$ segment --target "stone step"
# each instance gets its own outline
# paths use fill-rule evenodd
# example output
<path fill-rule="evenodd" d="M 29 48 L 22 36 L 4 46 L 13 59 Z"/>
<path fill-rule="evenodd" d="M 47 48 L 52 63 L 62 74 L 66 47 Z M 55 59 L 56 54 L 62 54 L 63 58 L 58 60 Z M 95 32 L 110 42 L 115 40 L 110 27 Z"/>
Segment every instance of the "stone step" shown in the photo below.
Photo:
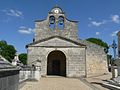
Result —
<path fill-rule="evenodd" d="M 109 83 L 110 82 L 106 82 L 102 84 L 104 85 L 103 86 L 110 89 L 111 90 L 120 90 L 120 87 Z"/>
<path fill-rule="evenodd" d="M 107 80 L 108 83 L 116 86 L 120 87 L 120 83 L 118 83 L 112 80 Z"/>

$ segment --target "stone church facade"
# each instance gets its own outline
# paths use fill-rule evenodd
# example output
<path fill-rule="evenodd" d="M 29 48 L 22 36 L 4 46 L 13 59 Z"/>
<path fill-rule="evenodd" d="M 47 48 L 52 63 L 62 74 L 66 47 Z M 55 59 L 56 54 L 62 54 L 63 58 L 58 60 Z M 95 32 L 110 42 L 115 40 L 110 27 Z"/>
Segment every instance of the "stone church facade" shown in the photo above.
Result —
<path fill-rule="evenodd" d="M 38 66 L 39 64 L 41 68 L 41 76 L 53 75 L 57 75 L 69 77 L 80 77 L 84 76 L 87 77 L 101 75 L 105 73 L 107 73 L 107 57 L 104 51 L 104 48 L 101 47 L 97 45 L 84 40 L 79 39 L 78 36 L 78 27 L 77 29 L 78 22 L 76 21 L 68 20 L 65 15 L 65 14 L 61 8 L 57 6 L 55 6 L 48 14 L 47 18 L 44 20 L 36 20 L 35 23 L 35 37 L 32 43 L 31 43 L 26 46 L 28 54 L 28 64 L 31 65 L 33 64 Z"/>

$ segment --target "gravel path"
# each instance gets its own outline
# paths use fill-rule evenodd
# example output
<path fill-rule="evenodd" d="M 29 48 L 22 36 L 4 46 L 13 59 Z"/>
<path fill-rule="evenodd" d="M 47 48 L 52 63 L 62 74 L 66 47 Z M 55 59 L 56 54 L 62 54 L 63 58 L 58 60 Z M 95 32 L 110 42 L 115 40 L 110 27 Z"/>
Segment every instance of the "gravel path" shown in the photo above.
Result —
<path fill-rule="evenodd" d="M 26 84 L 19 90 L 93 90 L 91 88 L 82 82 L 78 79 L 71 78 L 59 77 L 45 77 L 47 78 L 42 78 L 37 82 L 26 82 Z"/>

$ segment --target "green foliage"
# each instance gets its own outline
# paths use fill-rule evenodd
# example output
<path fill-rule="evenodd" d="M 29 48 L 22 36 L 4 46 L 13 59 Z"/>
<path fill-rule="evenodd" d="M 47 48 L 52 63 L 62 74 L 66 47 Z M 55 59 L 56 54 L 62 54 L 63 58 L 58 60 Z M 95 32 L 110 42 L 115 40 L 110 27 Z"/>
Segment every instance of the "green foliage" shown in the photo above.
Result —
<path fill-rule="evenodd" d="M 16 51 L 13 45 L 8 45 L 6 41 L 0 41 L 0 55 L 1 55 L 10 62 L 12 62 L 12 61 L 14 58 Z"/>
<path fill-rule="evenodd" d="M 96 38 L 87 38 L 89 39 L 85 39 L 88 41 L 96 44 L 101 46 L 105 48 L 105 52 L 108 53 L 109 46 L 108 45 L 108 44 L 100 39 Z"/>
<path fill-rule="evenodd" d="M 18 54 L 20 55 L 18 56 L 20 61 L 25 65 L 27 65 L 27 54 L 25 53 L 20 53 L 22 54 Z"/>

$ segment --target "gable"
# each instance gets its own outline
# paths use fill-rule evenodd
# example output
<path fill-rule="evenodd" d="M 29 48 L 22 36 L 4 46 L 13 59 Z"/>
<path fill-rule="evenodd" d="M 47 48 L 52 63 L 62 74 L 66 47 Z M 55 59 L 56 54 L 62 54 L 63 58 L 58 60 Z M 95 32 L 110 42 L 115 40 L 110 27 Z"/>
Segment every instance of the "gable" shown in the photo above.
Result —
<path fill-rule="evenodd" d="M 79 46 L 75 44 L 64 40 L 62 40 L 58 38 L 53 38 L 55 39 L 50 39 L 50 40 L 39 43 L 34 46 Z"/>
<path fill-rule="evenodd" d="M 71 40 L 69 39 L 64 38 L 60 37 L 51 37 L 53 38 L 49 38 L 41 41 L 35 42 L 31 44 L 27 45 L 30 46 L 42 46 L 51 47 L 49 46 L 55 47 L 55 46 L 59 47 L 63 46 L 64 47 L 75 47 L 86 46 L 84 45 L 79 43 Z"/>

